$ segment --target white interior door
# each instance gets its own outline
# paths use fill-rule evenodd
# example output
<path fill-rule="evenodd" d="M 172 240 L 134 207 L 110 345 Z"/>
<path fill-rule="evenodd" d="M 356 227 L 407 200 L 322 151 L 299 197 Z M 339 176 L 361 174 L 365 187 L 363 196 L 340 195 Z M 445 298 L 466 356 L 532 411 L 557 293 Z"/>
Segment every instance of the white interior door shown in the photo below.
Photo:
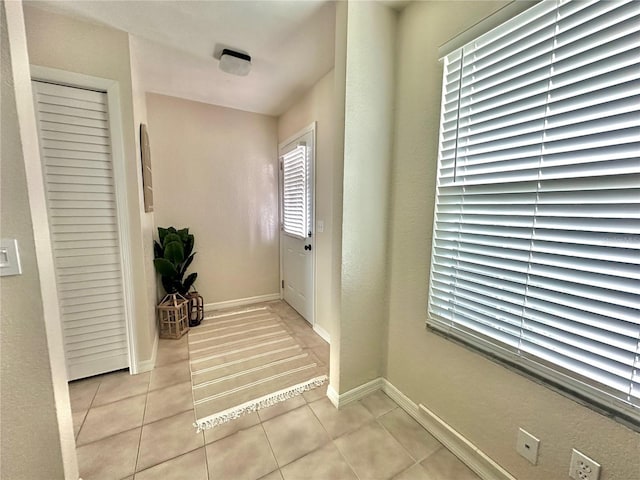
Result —
<path fill-rule="evenodd" d="M 53 252 L 68 376 L 71 380 L 129 367 L 128 345 L 121 255 L 108 116 L 107 93 L 34 81 L 33 86 Z"/>
<path fill-rule="evenodd" d="M 314 185 L 315 128 L 311 126 L 290 142 L 281 146 L 280 151 L 281 218 L 282 286 L 284 300 L 288 303 L 310 323 L 313 324 L 314 303 L 314 233 L 313 229 Z"/>

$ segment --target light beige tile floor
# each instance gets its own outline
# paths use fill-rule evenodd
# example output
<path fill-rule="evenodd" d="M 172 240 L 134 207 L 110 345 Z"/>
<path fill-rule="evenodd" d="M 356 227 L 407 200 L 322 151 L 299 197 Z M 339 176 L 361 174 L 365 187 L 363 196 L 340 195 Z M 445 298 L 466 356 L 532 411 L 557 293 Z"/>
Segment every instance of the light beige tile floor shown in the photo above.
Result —
<path fill-rule="evenodd" d="M 195 419 L 190 389 L 187 336 L 179 340 L 160 340 L 156 368 L 153 372 L 132 376 L 125 372 L 117 372 L 69 383 L 80 470 L 83 480 L 244 480 L 385 480 L 478 480 L 477 476 L 463 464 L 380 390 L 337 411 L 326 397 L 326 387 L 315 389 L 281 403 L 198 434 L 192 424 Z M 267 304 L 282 316 L 302 344 L 313 350 L 317 357 L 328 359 L 329 346 L 288 306 L 280 301 Z"/>

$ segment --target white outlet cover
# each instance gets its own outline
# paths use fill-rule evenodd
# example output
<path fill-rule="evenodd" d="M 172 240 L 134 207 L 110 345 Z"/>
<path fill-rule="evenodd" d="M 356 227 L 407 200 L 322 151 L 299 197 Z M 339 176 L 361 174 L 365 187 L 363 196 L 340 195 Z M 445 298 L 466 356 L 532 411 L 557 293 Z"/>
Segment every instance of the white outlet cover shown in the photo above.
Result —
<path fill-rule="evenodd" d="M 576 480 L 598 480 L 600 472 L 601 465 L 592 459 L 588 457 L 576 449 L 572 449 L 572 454 L 571 459 L 569 476 Z"/>
<path fill-rule="evenodd" d="M 518 432 L 516 447 L 517 452 L 535 466 L 537 463 L 540 440 L 531 434 L 520 428 Z"/>

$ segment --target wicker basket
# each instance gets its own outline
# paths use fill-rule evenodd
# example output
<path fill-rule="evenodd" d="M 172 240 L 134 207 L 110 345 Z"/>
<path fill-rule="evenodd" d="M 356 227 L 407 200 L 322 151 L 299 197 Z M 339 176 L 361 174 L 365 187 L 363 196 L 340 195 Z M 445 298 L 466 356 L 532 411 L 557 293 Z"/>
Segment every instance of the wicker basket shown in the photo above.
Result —
<path fill-rule="evenodd" d="M 188 293 L 186 297 L 190 301 L 189 308 L 190 309 L 189 316 L 189 327 L 199 326 L 204 317 L 203 298 L 197 291 L 193 291 Z"/>
<path fill-rule="evenodd" d="M 185 333 L 189 331 L 189 307 L 190 303 L 188 299 L 179 294 L 167 294 L 157 307 L 157 311 L 159 320 L 159 334 L 160 338 L 175 339 L 181 338 Z"/>

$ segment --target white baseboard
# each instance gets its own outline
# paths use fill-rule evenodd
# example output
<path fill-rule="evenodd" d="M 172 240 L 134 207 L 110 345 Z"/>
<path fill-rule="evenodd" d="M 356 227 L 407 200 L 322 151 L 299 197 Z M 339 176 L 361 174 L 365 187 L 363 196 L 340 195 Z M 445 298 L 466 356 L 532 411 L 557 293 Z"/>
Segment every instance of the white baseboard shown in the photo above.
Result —
<path fill-rule="evenodd" d="M 330 336 L 328 332 L 322 327 L 316 323 L 313 327 L 313 330 L 322 338 L 328 343 L 330 344 Z"/>
<path fill-rule="evenodd" d="M 327 393 L 326 394 L 329 399 L 334 406 L 334 407 L 338 408 L 339 406 L 339 396 L 335 389 L 334 389 L 332 385 L 329 385 L 327 389 Z"/>
<path fill-rule="evenodd" d="M 418 408 L 419 412 L 420 423 L 449 450 L 462 461 L 479 476 L 483 479 L 492 480 L 517 480 L 513 476 L 494 461 L 467 439 L 434 413 L 423 405 L 421 403 Z"/>
<path fill-rule="evenodd" d="M 280 299 L 280 293 L 270 294 L 250 297 L 227 301 L 211 303 L 204 304 L 204 311 L 210 311 L 224 309 L 264 302 L 278 300 Z"/>
<path fill-rule="evenodd" d="M 338 394 L 332 386 L 330 385 L 327 390 L 327 395 L 332 403 L 337 408 L 341 408 L 348 404 L 361 399 L 377 390 L 380 390 L 383 386 L 384 379 L 381 377 L 377 378 L 357 387 L 342 394 Z"/>
<path fill-rule="evenodd" d="M 156 362 L 159 339 L 158 333 L 157 331 L 152 349 L 152 354 L 150 359 L 148 360 L 138 362 L 137 367 L 133 372 L 133 373 L 137 374 L 146 372 L 151 371 L 154 369 Z"/>
<path fill-rule="evenodd" d="M 404 410 L 413 417 L 417 420 L 418 416 L 418 406 L 392 384 L 388 380 L 384 379 L 382 388 L 383 392 L 389 396 L 393 400 Z"/>
<path fill-rule="evenodd" d="M 419 423 L 442 444 L 480 477 L 485 480 L 517 480 L 513 476 L 433 412 L 423 405 L 417 405 L 387 380 L 383 378 L 383 391 Z"/>

